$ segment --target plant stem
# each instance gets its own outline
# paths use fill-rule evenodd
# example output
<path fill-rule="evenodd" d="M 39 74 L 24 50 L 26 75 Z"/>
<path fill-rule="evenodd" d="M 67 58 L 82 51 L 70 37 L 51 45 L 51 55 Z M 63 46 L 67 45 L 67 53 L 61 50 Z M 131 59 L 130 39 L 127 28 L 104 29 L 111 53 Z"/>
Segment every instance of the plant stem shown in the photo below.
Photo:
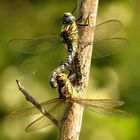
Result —
<path fill-rule="evenodd" d="M 39 111 L 49 119 L 57 126 L 58 125 L 58 121 L 48 112 L 39 104 L 41 103 L 37 103 L 39 102 L 29 94 L 24 88 L 18 80 L 16 80 L 18 86 L 20 91 L 23 93 L 27 101 L 31 102 Z"/>
<path fill-rule="evenodd" d="M 82 119 L 83 111 L 83 107 L 75 103 L 68 103 L 65 111 L 64 116 L 62 120 L 59 125 L 59 140 L 78 140 L 79 138 L 80 133 L 81 129 Z M 82 42 L 93 42 L 94 34 L 94 28 L 96 23 L 96 19 L 98 4 L 98 0 L 77 0 L 77 17 L 82 17 L 82 22 L 84 22 L 88 20 L 89 25 L 87 26 L 79 26 L 79 30 L 78 28 L 79 34 L 79 40 Z M 80 88 L 80 91 L 78 92 L 82 93 L 82 96 L 80 97 L 85 97 L 86 95 L 86 88 L 87 90 L 89 76 L 91 59 L 92 54 L 92 50 L 93 44 L 86 45 L 86 47 L 85 48 L 85 44 L 80 43 L 79 45 L 78 43 L 78 55 L 80 67 L 80 71 L 82 78 L 78 83 L 82 83 L 78 86 L 80 87 L 75 87 L 78 91 Z"/>

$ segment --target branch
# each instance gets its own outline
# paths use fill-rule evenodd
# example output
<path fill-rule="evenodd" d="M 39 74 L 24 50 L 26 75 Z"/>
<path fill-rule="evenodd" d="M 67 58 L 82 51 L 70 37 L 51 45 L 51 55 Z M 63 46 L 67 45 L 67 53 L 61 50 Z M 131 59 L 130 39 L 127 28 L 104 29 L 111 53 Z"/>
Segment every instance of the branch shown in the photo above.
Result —
<path fill-rule="evenodd" d="M 75 103 L 68 103 L 65 111 L 64 116 L 59 126 L 59 140 L 78 140 L 81 129 L 82 118 L 83 112 L 83 107 Z M 79 40 L 82 42 L 91 42 L 93 41 L 94 33 L 94 29 L 96 21 L 97 10 L 98 6 L 98 0 L 77 0 L 77 17 L 82 17 L 82 21 L 87 21 L 87 17 L 88 17 L 89 25 L 87 26 L 80 26 L 78 30 L 79 32 Z M 80 72 L 82 77 L 81 81 L 78 81 L 78 83 L 82 83 L 78 86 L 80 87 L 75 87 L 78 91 L 80 88 L 80 91 L 78 92 L 82 93 L 82 97 L 85 97 L 88 83 L 90 68 L 91 58 L 92 54 L 92 50 L 93 44 L 84 46 L 86 45 L 82 44 L 78 44 L 78 52 L 79 52 L 78 56 L 80 69 L 79 74 Z"/>
<path fill-rule="evenodd" d="M 20 91 L 25 95 L 26 100 L 30 102 L 44 115 L 49 119 L 57 126 L 58 125 L 58 121 L 48 112 L 40 105 L 41 104 L 36 101 L 38 100 L 36 100 L 31 96 L 29 94 L 20 83 L 17 79 L 16 81 Z"/>

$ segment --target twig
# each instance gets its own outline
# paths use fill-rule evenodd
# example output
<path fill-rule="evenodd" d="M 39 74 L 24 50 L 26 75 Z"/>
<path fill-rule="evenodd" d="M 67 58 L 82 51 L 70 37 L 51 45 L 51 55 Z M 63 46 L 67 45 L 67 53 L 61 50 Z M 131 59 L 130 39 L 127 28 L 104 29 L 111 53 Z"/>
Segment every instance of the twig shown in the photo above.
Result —
<path fill-rule="evenodd" d="M 62 120 L 60 123 L 59 130 L 59 140 L 78 140 L 81 129 L 82 119 L 83 112 L 83 108 L 79 105 L 75 103 L 69 103 L 66 108 L 63 119 Z M 94 33 L 94 29 L 96 21 L 97 10 L 98 6 L 98 0 L 77 0 L 77 17 L 82 17 L 82 21 L 86 21 L 87 17 L 89 18 L 89 25 L 87 26 L 79 27 L 79 40 L 82 42 L 91 42 L 93 41 Z M 78 92 L 80 88 L 80 93 L 82 93 L 82 97 L 85 97 L 88 83 L 90 67 L 90 65 L 92 53 L 93 44 L 90 44 L 85 47 L 85 45 L 81 43 L 82 44 L 78 44 L 79 59 L 80 69 L 79 73 L 81 73 L 82 79 L 83 80 L 77 82 L 82 84 L 76 87 L 75 87 Z M 89 14 L 90 12 L 90 16 Z"/>
<path fill-rule="evenodd" d="M 29 94 L 24 88 L 18 80 L 16 80 L 18 86 L 20 91 L 25 95 L 26 100 L 30 102 L 44 115 L 49 119 L 57 126 L 58 125 L 58 121 L 47 111 L 40 105 L 41 104 L 36 101 L 38 100 L 36 100 L 31 96 Z"/>

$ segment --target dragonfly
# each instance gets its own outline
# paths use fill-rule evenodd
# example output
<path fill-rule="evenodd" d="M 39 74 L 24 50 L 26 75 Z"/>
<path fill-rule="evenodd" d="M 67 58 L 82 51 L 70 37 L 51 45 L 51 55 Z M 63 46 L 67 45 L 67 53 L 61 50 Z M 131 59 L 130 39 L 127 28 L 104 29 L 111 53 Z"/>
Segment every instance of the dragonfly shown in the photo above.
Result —
<path fill-rule="evenodd" d="M 43 69 L 44 66 L 48 66 L 50 62 L 53 67 L 57 64 L 53 64 L 53 63 L 52 59 L 55 58 L 56 63 L 61 65 L 54 69 L 51 75 L 50 83 L 52 87 L 57 87 L 56 77 L 58 73 L 62 72 L 67 68 L 70 72 L 71 68 L 71 65 L 73 61 L 76 56 L 77 50 L 77 46 L 79 42 L 81 43 L 78 36 L 78 26 L 84 25 L 77 22 L 80 20 L 76 20 L 76 18 L 69 12 L 65 12 L 62 18 L 62 26 L 60 35 L 55 35 L 53 34 L 47 35 L 44 37 L 35 38 L 29 39 L 14 39 L 9 41 L 8 44 L 9 48 L 10 48 L 21 53 L 30 54 L 32 54 L 30 59 L 27 59 L 20 67 L 21 71 L 25 72 L 26 73 L 30 73 L 30 70 L 33 74 L 37 73 L 41 73 L 41 68 Z M 93 50 L 92 58 L 99 58 L 108 56 L 112 54 L 120 51 L 130 46 L 130 44 L 128 40 L 124 38 L 116 37 L 111 37 L 121 29 L 122 25 L 121 21 L 117 20 L 110 20 L 97 25 L 96 24 L 95 31 L 95 38 L 93 44 L 94 45 Z M 64 60 L 64 62 L 62 63 L 58 62 L 59 57 L 64 56 L 65 53 L 66 55 L 65 59 L 64 57 L 61 61 Z M 48 68 L 44 67 L 46 68 L 43 72 L 47 73 L 48 69 Z M 84 42 L 85 46 L 87 46 L 86 44 L 92 43 L 90 42 Z M 62 47 L 62 46 L 66 46 L 67 47 Z"/>
<path fill-rule="evenodd" d="M 58 125 L 61 120 L 63 116 L 65 107 L 67 103 L 74 103 L 78 104 L 86 109 L 90 110 L 97 113 L 104 114 L 122 116 L 128 116 L 128 113 L 125 112 L 114 107 L 120 106 L 124 104 L 124 102 L 116 99 L 92 99 L 78 98 L 80 97 L 80 93 L 76 91 L 71 82 L 71 76 L 68 77 L 67 75 L 63 73 L 59 73 L 56 78 L 58 86 L 57 88 L 58 88 L 59 97 L 48 100 L 40 104 L 43 109 L 45 110 L 59 122 L 54 124 L 58 126 Z M 34 106 L 29 108 L 28 108 L 13 112 L 9 114 L 9 117 L 26 117 L 30 115 L 34 115 L 39 114 L 41 115 L 37 118 L 31 123 L 26 127 L 25 132 L 30 132 L 34 131 L 39 130 L 53 124 L 53 122 L 47 117 L 39 112 L 37 108 Z"/>

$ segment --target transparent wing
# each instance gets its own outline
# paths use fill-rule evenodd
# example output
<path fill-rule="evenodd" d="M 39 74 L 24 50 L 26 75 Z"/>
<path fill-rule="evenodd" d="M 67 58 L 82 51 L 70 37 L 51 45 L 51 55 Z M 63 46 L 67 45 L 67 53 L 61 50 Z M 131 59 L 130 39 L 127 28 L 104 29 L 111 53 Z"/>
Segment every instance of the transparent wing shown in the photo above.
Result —
<path fill-rule="evenodd" d="M 42 116 L 33 121 L 32 123 L 27 126 L 25 130 L 26 132 L 30 132 L 34 131 L 47 127 L 47 126 L 52 124 L 52 123 L 46 116 L 42 115 Z M 59 121 L 60 121 L 63 115 L 64 107 L 64 105 L 65 101 L 63 99 L 61 100 L 60 101 L 57 105 L 57 107 L 53 108 L 53 111 L 51 113 L 52 116 Z"/>
<path fill-rule="evenodd" d="M 30 124 L 26 127 L 25 132 L 28 132 L 26 133 L 38 130 L 48 126 L 49 125 L 53 124 L 52 123 L 46 116 L 43 115 L 41 116 L 35 120 Z"/>
<path fill-rule="evenodd" d="M 99 40 L 105 39 L 108 38 L 112 36 L 120 30 L 122 26 L 122 22 L 118 20 L 111 20 L 104 22 L 100 24 L 96 25 L 95 30 L 95 42 Z"/>
<path fill-rule="evenodd" d="M 93 51 L 92 58 L 98 58 L 105 57 L 118 52 L 130 46 L 130 43 L 127 39 L 123 38 L 110 38 L 106 39 L 99 40 L 96 42 L 94 42 L 93 47 Z"/>
<path fill-rule="evenodd" d="M 63 47 L 62 45 L 60 49 L 60 45 L 57 49 L 56 47 L 50 48 L 52 49 L 48 51 L 48 50 L 43 52 L 43 53 L 35 55 L 30 58 L 29 58 L 22 62 L 20 66 L 19 67 L 19 71 L 23 74 L 44 74 L 45 71 L 45 75 L 47 75 L 48 76 L 55 67 L 59 65 L 65 60 L 66 56 L 66 52 L 67 52 L 64 46 Z"/>
<path fill-rule="evenodd" d="M 27 117 L 27 116 L 39 114 L 41 112 L 34 106 L 26 109 L 15 111 L 9 114 L 7 117 Z M 41 106 L 45 109 L 50 112 L 53 111 L 51 109 L 57 105 L 57 103 L 61 100 L 58 98 L 54 98 L 56 99 L 53 99 L 46 101 L 42 103 L 41 102 Z"/>
<path fill-rule="evenodd" d="M 100 114 L 109 115 L 118 116 L 123 117 L 127 117 L 130 115 L 126 112 L 118 109 L 113 108 L 99 107 L 99 108 L 96 106 L 94 106 L 84 105 L 85 108 Z"/>
<path fill-rule="evenodd" d="M 8 43 L 8 47 L 18 52 L 24 53 L 27 54 L 33 54 L 27 57 L 21 64 L 19 67 L 20 72 L 23 74 L 34 74 L 38 72 L 40 75 L 40 73 L 44 73 L 44 71 L 50 73 L 56 65 L 60 64 L 64 59 L 65 58 L 66 50 L 63 43 L 61 43 L 61 40 L 59 36 L 57 35 L 49 35 L 45 37 L 43 37 L 32 39 L 14 39 L 9 41 Z M 46 69 L 47 66 L 47 71 Z M 61 50 L 60 48 L 61 46 Z M 56 58 L 58 59 L 55 59 Z"/>
<path fill-rule="evenodd" d="M 84 103 L 82 104 L 87 104 L 96 106 L 105 107 L 115 107 L 120 106 L 124 104 L 124 102 L 116 99 L 77 99 L 75 100 L 74 98 L 74 101 Z"/>
<path fill-rule="evenodd" d="M 95 35 L 94 42 L 85 43 L 84 41 L 84 44 L 86 44 L 85 47 L 89 44 L 93 43 L 93 51 L 92 58 L 99 58 L 108 56 L 118 52 L 130 46 L 131 46 L 129 41 L 127 39 L 123 38 L 115 38 L 117 37 L 110 38 L 121 29 L 122 25 L 121 21 L 117 20 L 111 20 L 107 21 L 97 25 L 95 28 Z"/>
<path fill-rule="evenodd" d="M 45 37 L 36 38 L 32 39 L 14 39 L 9 41 L 8 43 L 8 47 L 16 51 L 27 54 L 34 54 L 43 52 L 50 49 L 53 46 L 58 46 L 58 45 L 60 42 L 61 41 L 59 36 L 57 35 L 49 35 Z"/>
<path fill-rule="evenodd" d="M 87 109 L 88 109 L 97 113 L 107 114 L 109 115 L 124 116 L 129 116 L 127 115 L 129 114 L 124 111 L 117 109 L 116 109 L 113 107 L 121 106 L 124 102 L 118 100 L 112 99 L 94 99 L 96 100 L 92 99 L 94 100 L 90 99 L 76 99 L 76 100 L 74 99 L 73 101 L 79 104 Z"/>

